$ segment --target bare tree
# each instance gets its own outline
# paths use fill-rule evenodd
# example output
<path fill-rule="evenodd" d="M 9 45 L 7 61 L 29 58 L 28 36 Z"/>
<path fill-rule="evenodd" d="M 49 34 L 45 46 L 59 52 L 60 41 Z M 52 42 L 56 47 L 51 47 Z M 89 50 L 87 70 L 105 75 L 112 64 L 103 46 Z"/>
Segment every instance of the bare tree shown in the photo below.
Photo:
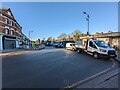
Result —
<path fill-rule="evenodd" d="M 67 37 L 67 34 L 66 33 L 62 33 L 59 37 L 58 35 L 58 39 L 61 40 L 65 41 Z"/>
<path fill-rule="evenodd" d="M 52 37 L 48 37 L 47 41 L 53 41 Z"/>
<path fill-rule="evenodd" d="M 45 38 L 41 39 L 45 41 L 47 39 Z"/>
<path fill-rule="evenodd" d="M 73 39 L 76 40 L 80 40 L 80 38 L 82 35 L 81 31 L 79 30 L 75 30 L 72 34 Z"/>
<path fill-rule="evenodd" d="M 71 34 L 76 35 L 82 34 L 81 33 L 81 31 L 80 30 L 76 30 Z"/>
<path fill-rule="evenodd" d="M 35 41 L 36 44 L 40 44 L 40 39 L 39 39 Z"/>
<path fill-rule="evenodd" d="M 54 39 L 56 38 L 51 39 L 53 40 L 53 42 L 57 41 Z"/>
<path fill-rule="evenodd" d="M 70 41 L 71 39 L 71 35 L 68 35 L 68 36 L 67 40 Z"/>

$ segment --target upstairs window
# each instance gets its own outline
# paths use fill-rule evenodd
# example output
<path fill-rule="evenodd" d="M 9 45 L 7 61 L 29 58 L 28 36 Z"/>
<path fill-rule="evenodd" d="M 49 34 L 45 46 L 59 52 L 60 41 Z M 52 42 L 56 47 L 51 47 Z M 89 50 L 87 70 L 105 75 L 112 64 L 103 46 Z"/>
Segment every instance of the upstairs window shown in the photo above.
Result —
<path fill-rule="evenodd" d="M 12 21 L 10 21 L 10 25 L 12 26 Z"/>
<path fill-rule="evenodd" d="M 14 22 L 12 20 L 12 26 L 14 26 Z"/>
<path fill-rule="evenodd" d="M 14 35 L 14 31 L 12 29 L 11 34 L 12 35 Z"/>
<path fill-rule="evenodd" d="M 9 24 L 9 21 L 7 17 L 5 20 L 6 25 L 7 24 Z"/>
<path fill-rule="evenodd" d="M 14 22 L 12 20 L 10 23 L 11 26 L 14 26 Z"/>
<path fill-rule="evenodd" d="M 9 34 L 9 30 L 10 29 L 6 28 L 6 34 Z"/>

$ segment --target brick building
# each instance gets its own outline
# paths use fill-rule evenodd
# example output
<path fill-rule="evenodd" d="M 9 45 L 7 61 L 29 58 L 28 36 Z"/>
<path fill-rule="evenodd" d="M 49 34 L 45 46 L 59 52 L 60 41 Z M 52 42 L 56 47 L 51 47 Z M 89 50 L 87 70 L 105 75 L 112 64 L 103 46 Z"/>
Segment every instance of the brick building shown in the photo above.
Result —
<path fill-rule="evenodd" d="M 23 39 L 22 28 L 19 24 L 15 19 L 10 9 L 11 8 L 0 8 L 0 50 L 9 49 L 19 48 L 21 43 L 22 43 Z"/>

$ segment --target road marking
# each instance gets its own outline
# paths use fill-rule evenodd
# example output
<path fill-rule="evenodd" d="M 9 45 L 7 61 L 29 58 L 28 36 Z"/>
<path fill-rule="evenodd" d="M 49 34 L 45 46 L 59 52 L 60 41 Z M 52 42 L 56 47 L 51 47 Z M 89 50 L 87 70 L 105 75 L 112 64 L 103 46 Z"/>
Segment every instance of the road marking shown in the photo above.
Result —
<path fill-rule="evenodd" d="M 112 61 L 113 63 L 111 67 L 100 72 L 85 79 L 78 81 L 78 82 L 71 85 L 63 88 L 62 90 L 64 90 L 66 88 L 73 88 L 80 84 L 93 78 L 101 74 L 106 72 L 111 69 L 115 66 L 115 63 L 113 59 Z"/>

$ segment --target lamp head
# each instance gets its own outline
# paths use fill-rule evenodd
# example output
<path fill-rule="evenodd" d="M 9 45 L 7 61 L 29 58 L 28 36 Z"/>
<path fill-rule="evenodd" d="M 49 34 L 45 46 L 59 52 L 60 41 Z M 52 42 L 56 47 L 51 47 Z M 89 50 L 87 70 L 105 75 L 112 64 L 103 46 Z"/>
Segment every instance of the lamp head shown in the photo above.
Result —
<path fill-rule="evenodd" d="M 86 14 L 86 12 L 82 12 L 85 14 Z"/>

